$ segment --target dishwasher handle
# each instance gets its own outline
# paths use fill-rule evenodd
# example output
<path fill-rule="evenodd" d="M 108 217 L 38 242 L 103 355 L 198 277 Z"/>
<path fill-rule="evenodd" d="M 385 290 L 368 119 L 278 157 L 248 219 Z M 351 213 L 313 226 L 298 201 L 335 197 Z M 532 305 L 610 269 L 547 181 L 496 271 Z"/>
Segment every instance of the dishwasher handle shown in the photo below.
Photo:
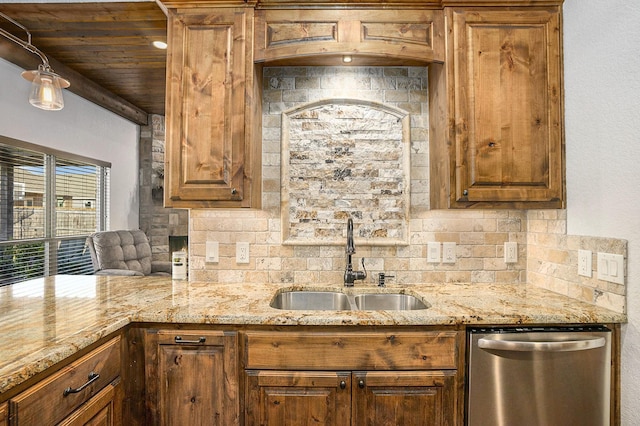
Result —
<path fill-rule="evenodd" d="M 478 348 L 503 351 L 538 352 L 560 352 L 579 351 L 599 348 L 605 346 L 606 342 L 605 337 L 595 337 L 590 339 L 584 339 L 561 341 L 525 341 L 503 340 L 498 340 L 487 338 L 480 338 L 478 341 Z"/>

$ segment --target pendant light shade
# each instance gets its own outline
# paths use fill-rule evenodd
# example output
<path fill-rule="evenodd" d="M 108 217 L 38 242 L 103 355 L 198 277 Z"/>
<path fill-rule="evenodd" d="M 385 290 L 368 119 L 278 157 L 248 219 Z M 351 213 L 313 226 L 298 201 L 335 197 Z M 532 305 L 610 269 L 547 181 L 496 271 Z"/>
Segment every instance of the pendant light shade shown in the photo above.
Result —
<path fill-rule="evenodd" d="M 40 109 L 52 111 L 61 110 L 64 106 L 64 102 L 62 93 L 62 89 L 70 86 L 69 81 L 59 76 L 55 73 L 49 70 L 45 70 L 41 64 L 38 70 L 26 71 L 22 72 L 22 77 L 31 82 L 31 88 L 29 98 L 30 104 Z"/>
<path fill-rule="evenodd" d="M 54 111 L 61 110 L 64 106 L 62 90 L 70 86 L 70 82 L 57 74 L 51 69 L 48 59 L 45 54 L 35 47 L 31 42 L 31 33 L 22 25 L 4 14 L 0 12 L 0 16 L 25 32 L 27 36 L 26 40 L 21 39 L 3 28 L 0 28 L 0 35 L 18 44 L 28 51 L 37 55 L 42 61 L 37 70 L 23 71 L 21 76 L 32 83 L 29 98 L 30 104 L 38 108 L 45 110 Z"/>

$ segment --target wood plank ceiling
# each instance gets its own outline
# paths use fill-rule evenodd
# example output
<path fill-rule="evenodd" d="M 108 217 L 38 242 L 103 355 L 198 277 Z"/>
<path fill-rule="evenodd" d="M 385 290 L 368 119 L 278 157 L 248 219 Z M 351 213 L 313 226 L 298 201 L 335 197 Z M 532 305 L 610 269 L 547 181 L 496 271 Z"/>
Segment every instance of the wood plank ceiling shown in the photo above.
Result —
<path fill-rule="evenodd" d="M 146 124 L 146 114 L 164 114 L 166 61 L 166 51 L 152 47 L 152 41 L 166 41 L 167 19 L 158 5 L 152 1 L 132 2 L 56 3 L 0 3 L 0 11 L 27 28 L 32 33 L 32 44 L 47 55 L 53 68 L 57 73 L 71 81 L 71 87 L 67 89 L 125 117 L 139 124 Z M 4 37 L 0 37 L 0 57 L 27 69 L 35 69 L 40 62 L 39 58 Z M 28 39 L 24 31 L 0 18 L 0 26 L 23 40 Z"/>

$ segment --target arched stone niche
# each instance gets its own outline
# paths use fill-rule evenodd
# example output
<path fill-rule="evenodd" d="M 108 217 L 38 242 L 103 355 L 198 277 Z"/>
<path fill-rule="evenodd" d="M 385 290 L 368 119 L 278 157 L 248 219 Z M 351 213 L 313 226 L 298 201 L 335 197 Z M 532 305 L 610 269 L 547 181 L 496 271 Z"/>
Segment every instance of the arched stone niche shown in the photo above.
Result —
<path fill-rule="evenodd" d="M 318 244 L 329 245 L 345 244 L 346 223 L 349 217 L 353 218 L 355 232 L 360 244 L 373 245 L 408 245 L 409 234 L 410 174 L 410 117 L 408 113 L 397 108 L 371 101 L 335 98 L 310 103 L 285 111 L 282 117 L 282 149 L 281 190 L 283 242 L 287 244 L 306 245 Z"/>

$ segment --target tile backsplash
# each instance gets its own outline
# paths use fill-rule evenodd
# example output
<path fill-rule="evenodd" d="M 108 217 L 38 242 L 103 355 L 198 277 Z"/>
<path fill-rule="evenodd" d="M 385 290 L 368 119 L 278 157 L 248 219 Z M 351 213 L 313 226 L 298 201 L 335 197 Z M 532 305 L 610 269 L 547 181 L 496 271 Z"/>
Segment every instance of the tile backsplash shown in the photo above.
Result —
<path fill-rule="evenodd" d="M 345 265 L 346 219 L 333 222 L 333 232 L 342 243 L 317 241 L 303 244 L 283 244 L 288 230 L 283 230 L 281 161 L 283 157 L 282 112 L 302 105 L 334 97 L 382 102 L 411 114 L 410 203 L 406 242 L 383 244 L 357 232 L 362 223 L 354 216 L 355 251 L 354 262 L 360 270 L 360 258 L 364 257 L 369 276 L 363 285 L 374 285 L 378 271 L 395 276 L 387 281 L 389 286 L 428 282 L 530 284 L 549 289 L 586 302 L 621 312 L 625 311 L 625 286 L 605 282 L 577 275 L 577 249 L 593 250 L 593 268 L 597 269 L 596 251 L 624 254 L 626 263 L 626 241 L 566 235 L 566 210 L 430 210 L 428 204 L 428 133 L 426 69 L 417 67 L 349 67 L 343 76 L 339 68 L 305 67 L 264 69 L 263 130 L 263 210 L 193 209 L 189 215 L 189 280 L 218 282 L 264 282 L 303 285 L 325 284 L 342 285 Z M 427 263 L 427 242 L 456 242 L 456 263 Z M 249 242 L 250 259 L 248 264 L 236 264 L 236 242 Z M 504 263 L 504 245 L 506 241 L 518 242 L 518 259 L 516 263 Z M 206 241 L 217 241 L 219 245 L 219 263 L 205 263 Z M 335 89 L 338 83 L 345 84 L 349 91 Z"/>

